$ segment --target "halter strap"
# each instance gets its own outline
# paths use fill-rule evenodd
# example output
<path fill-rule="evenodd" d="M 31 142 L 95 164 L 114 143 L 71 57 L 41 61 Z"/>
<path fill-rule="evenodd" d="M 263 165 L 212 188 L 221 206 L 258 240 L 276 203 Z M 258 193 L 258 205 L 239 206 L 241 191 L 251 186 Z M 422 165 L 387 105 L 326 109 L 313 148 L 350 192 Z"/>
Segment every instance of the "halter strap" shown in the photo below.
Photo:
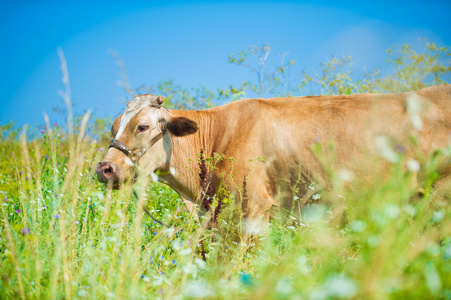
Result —
<path fill-rule="evenodd" d="M 128 157 L 136 164 L 137 162 L 136 155 L 132 152 L 135 150 L 140 149 L 139 153 L 138 154 L 138 159 L 144 155 L 147 150 L 151 148 L 154 144 L 162 138 L 166 132 L 166 129 L 164 129 L 154 137 L 151 140 L 147 146 L 148 147 L 142 147 L 130 148 L 118 139 L 114 139 L 109 146 L 109 148 L 114 148 L 120 151 L 126 155 Z"/>
<path fill-rule="evenodd" d="M 133 153 L 131 149 L 130 149 L 122 142 L 120 140 L 114 139 L 109 146 L 109 148 L 113 148 L 112 147 L 117 149 L 124 153 L 127 157 L 129 157 L 133 156 Z"/>

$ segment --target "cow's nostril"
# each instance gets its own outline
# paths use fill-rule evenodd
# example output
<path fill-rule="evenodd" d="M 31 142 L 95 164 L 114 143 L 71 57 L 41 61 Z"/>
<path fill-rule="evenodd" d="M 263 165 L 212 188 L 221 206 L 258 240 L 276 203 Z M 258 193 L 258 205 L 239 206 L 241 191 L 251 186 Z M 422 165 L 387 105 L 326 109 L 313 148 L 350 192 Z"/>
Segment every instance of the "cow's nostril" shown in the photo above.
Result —
<path fill-rule="evenodd" d="M 107 166 L 104 170 L 104 174 L 107 176 L 111 176 L 112 171 L 112 167 L 111 166 Z"/>
<path fill-rule="evenodd" d="M 114 174 L 114 170 L 112 166 L 111 165 L 107 165 L 103 167 L 103 175 L 108 179 L 110 179 Z"/>
<path fill-rule="evenodd" d="M 97 165 L 96 170 L 98 180 L 103 183 L 106 183 L 112 180 L 114 182 L 112 183 L 116 183 L 120 180 L 119 179 L 117 175 L 117 166 L 113 165 L 115 164 L 111 162 L 104 162 L 102 161 Z"/>

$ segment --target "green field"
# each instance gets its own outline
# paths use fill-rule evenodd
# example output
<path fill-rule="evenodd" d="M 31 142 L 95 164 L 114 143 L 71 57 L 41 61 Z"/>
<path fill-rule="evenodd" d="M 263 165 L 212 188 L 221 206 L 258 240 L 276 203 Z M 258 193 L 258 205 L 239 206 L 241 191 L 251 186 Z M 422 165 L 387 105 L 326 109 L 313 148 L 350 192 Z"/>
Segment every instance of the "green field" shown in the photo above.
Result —
<path fill-rule="evenodd" d="M 333 191 L 317 190 L 313 184 L 311 192 L 322 197 L 301 216 L 293 214 L 287 223 L 275 218 L 266 229 L 253 234 L 253 239 L 239 240 L 243 230 L 237 221 L 226 213 L 220 216 L 217 228 L 207 228 L 208 217 L 199 219 L 188 214 L 177 194 L 168 187 L 143 177 L 134 187 L 127 186 L 119 191 L 110 191 L 97 182 L 94 171 L 97 163 L 103 158 L 109 142 L 109 121 L 76 116 L 68 114 L 68 125 L 61 126 L 47 122 L 47 128 L 33 137 L 27 137 L 26 130 L 5 125 L 1 127 L 0 164 L 1 221 L 0 226 L 0 299 L 170 299 L 174 298 L 325 299 L 347 298 L 370 299 L 451 299 L 451 198 L 449 185 L 437 185 L 439 164 L 451 160 L 451 144 L 428 157 L 407 157 L 393 145 L 387 145 L 395 158 L 388 164 L 383 155 L 369 158 L 375 167 L 369 181 L 334 172 L 332 152 L 314 148 L 336 186 Z M 270 71 L 264 81 L 256 83 L 246 82 L 241 86 L 225 90 L 185 89 L 166 81 L 153 88 L 153 93 L 165 95 L 170 107 L 207 108 L 214 99 L 237 99 L 248 93 L 286 96 L 312 93 L 333 94 L 405 91 L 450 81 L 450 48 L 427 43 L 423 52 L 416 52 L 407 46 L 393 51 L 387 74 L 375 70 L 357 81 L 350 70 L 349 58 L 333 59 L 323 64 L 320 74 L 304 74 L 302 81 L 289 89 L 283 75 L 293 62 Z M 143 205 L 162 221 L 184 230 L 180 232 L 162 227 L 143 213 Z M 243 52 L 242 56 L 231 56 L 228 61 L 240 65 L 256 52 Z M 234 195 L 229 195 L 226 212 L 234 212 Z M 415 146 L 415 134 L 411 134 L 411 147 Z M 138 192 L 138 200 L 132 196 L 133 188 Z M 204 247 L 206 259 L 202 259 L 201 243 Z"/>

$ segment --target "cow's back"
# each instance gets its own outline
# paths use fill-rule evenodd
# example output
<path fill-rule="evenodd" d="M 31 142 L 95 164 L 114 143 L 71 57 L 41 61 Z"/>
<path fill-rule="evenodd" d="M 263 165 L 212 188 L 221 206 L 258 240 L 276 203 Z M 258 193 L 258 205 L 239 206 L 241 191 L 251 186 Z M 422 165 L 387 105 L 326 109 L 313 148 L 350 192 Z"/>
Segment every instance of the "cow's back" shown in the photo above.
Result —
<path fill-rule="evenodd" d="M 288 157 L 302 148 L 308 147 L 319 142 L 333 142 L 338 146 L 337 151 L 343 151 L 351 153 L 358 151 L 362 148 L 373 148 L 374 137 L 384 135 L 400 142 L 410 138 L 410 134 L 415 134 L 424 139 L 424 149 L 447 146 L 449 139 L 449 135 L 451 128 L 451 84 L 426 88 L 415 92 L 395 94 L 358 94 L 346 96 L 321 96 L 241 100 L 224 107 L 226 117 L 221 132 L 233 140 L 229 150 L 235 152 L 244 151 L 248 148 L 261 149 L 261 154 L 265 156 L 283 151 Z M 422 122 L 422 128 L 416 128 L 413 120 L 417 114 Z"/>

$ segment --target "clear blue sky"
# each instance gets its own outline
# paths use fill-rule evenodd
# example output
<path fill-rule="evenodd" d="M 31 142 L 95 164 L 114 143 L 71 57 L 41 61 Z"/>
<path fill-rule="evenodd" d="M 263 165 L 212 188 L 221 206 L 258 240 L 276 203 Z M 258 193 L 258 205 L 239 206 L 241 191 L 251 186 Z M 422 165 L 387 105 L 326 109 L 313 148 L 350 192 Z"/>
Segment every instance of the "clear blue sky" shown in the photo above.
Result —
<path fill-rule="evenodd" d="M 65 106 L 56 91 L 63 89 L 57 47 L 62 47 L 67 59 L 75 111 L 83 112 L 91 108 L 96 116 L 116 116 L 124 107 L 122 102 L 126 94 L 118 85 L 118 67 L 107 49 L 113 49 L 119 53 L 126 64 L 131 86 L 135 88 L 143 84 L 150 85 L 166 79 L 173 79 L 176 83 L 186 87 L 206 86 L 210 88 L 223 87 L 253 78 L 251 72 L 227 62 L 228 55 L 245 49 L 253 43 L 271 44 L 273 53 L 290 52 L 289 58 L 297 61 L 297 70 L 312 70 L 329 55 L 351 55 L 356 65 L 372 68 L 383 64 L 386 58 L 384 50 L 394 44 L 416 43 L 419 37 L 444 45 L 451 45 L 451 1 L 322 1 L 164 1 L 22 1 L 0 0 L 0 83 L 0 125 L 12 120 L 18 125 L 43 123 L 42 111 L 46 111 L 54 122 L 63 120 L 51 108 Z"/>

